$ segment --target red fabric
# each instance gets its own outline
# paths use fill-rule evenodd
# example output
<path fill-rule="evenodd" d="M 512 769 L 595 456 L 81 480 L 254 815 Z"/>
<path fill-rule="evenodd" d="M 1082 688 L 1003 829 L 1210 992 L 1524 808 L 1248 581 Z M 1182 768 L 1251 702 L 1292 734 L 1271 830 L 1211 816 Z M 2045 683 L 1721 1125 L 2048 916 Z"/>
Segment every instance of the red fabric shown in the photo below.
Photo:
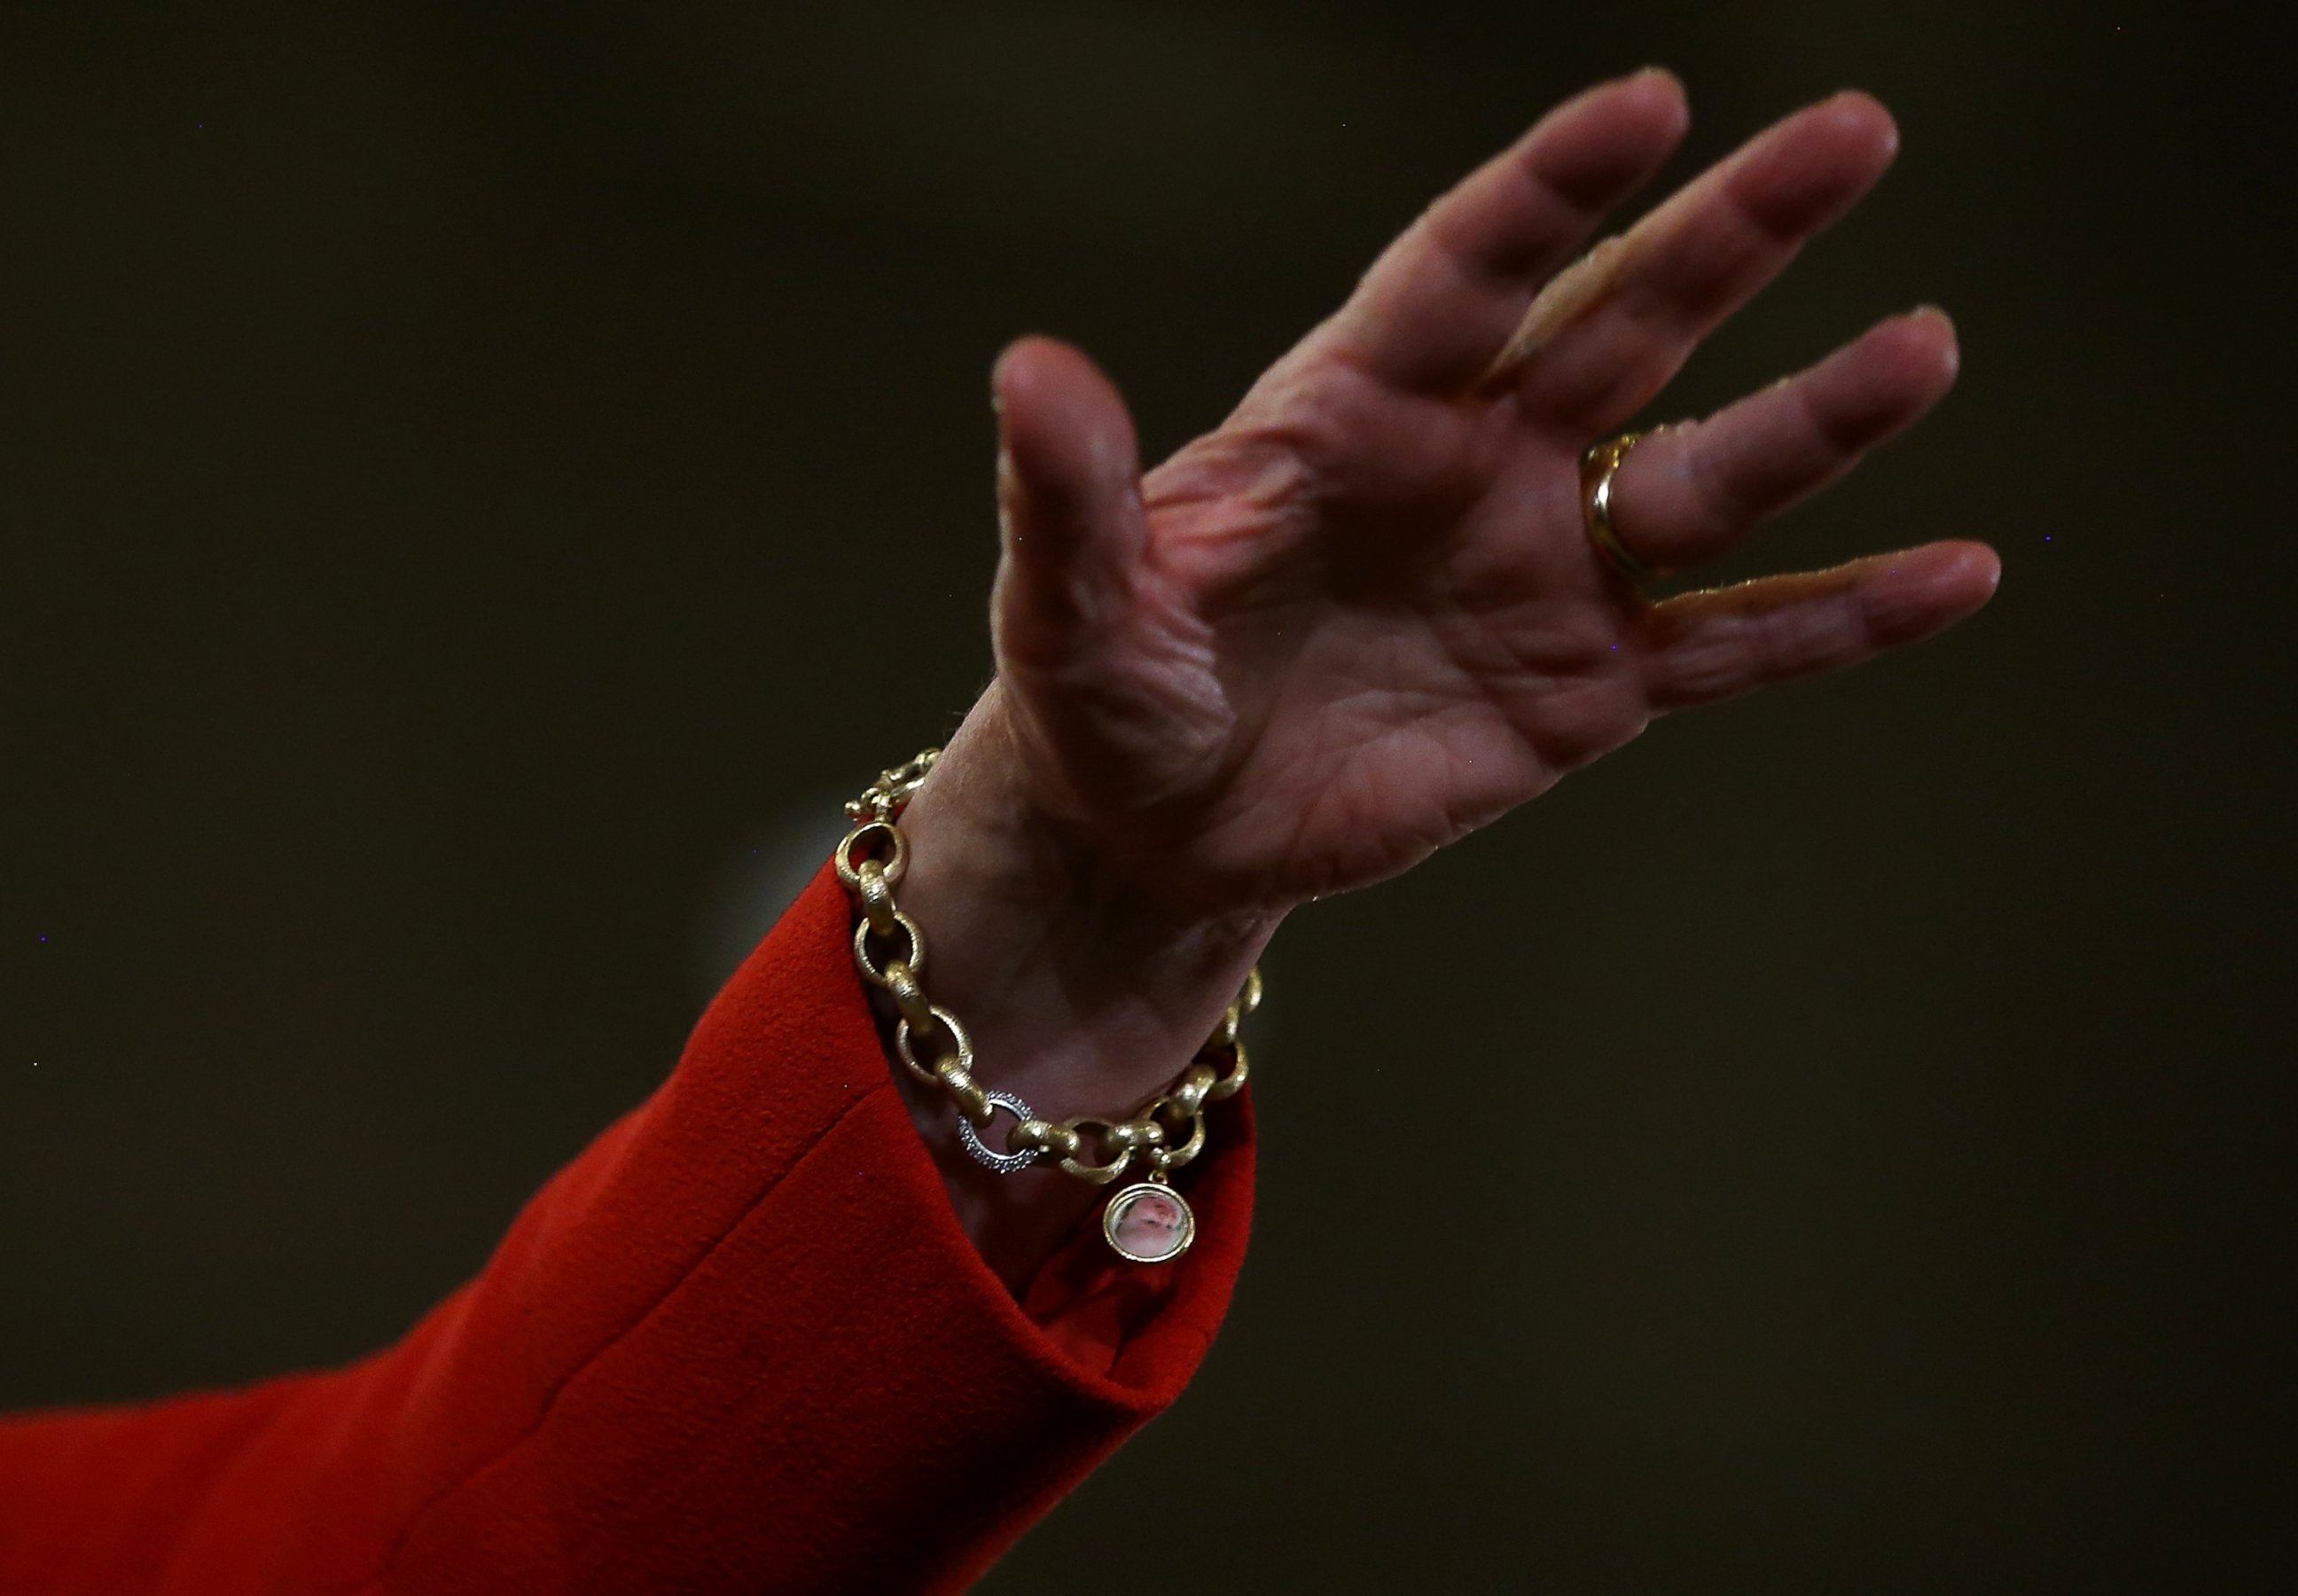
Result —
<path fill-rule="evenodd" d="M 1188 1380 L 1221 1318 L 1245 1245 L 1252 1180 L 1250 1113 L 1241 1097 L 1219 1108 L 1211 1150 L 1192 1168 L 1198 1238 L 1179 1263 L 1135 1274 L 1079 1246 L 1052 1261 L 1019 1305 L 973 1252 L 894 1086 L 849 957 L 846 899 L 825 871 L 710 1006 L 665 1086 L 603 1135 L 529 1203 L 486 1268 L 395 1345 L 343 1369 L 140 1407 L 29 1415 L 0 1421 L 0 1591 L 10 1592 L 896 1592 L 961 1589 Z"/>

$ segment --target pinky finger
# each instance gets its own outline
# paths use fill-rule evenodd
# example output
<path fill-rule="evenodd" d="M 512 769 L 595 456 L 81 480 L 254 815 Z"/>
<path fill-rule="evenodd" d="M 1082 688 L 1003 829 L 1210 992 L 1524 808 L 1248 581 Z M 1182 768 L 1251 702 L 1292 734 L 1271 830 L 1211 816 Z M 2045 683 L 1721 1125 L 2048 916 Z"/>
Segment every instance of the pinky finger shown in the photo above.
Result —
<path fill-rule="evenodd" d="M 1639 613 L 1646 694 L 1652 710 L 1664 712 L 1719 700 L 1756 688 L 1852 666 L 1887 649 L 1928 638 L 1976 611 L 1991 598 L 2000 576 L 1999 560 L 1987 545 L 1967 542 L 1944 542 L 1864 558 L 1825 570 L 1772 577 L 1670 598 Z"/>

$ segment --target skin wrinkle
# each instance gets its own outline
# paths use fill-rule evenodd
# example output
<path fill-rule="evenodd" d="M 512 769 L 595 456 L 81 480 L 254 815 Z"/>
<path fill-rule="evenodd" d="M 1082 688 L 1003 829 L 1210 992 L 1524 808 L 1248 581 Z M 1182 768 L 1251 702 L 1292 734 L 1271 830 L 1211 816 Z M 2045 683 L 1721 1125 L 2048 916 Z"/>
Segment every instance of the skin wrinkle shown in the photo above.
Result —
<path fill-rule="evenodd" d="M 1445 538 L 1401 541 L 1391 535 L 1355 534 L 1344 523 L 1302 549 L 1298 572 L 1284 591 L 1285 599 L 1307 604 L 1327 594 L 1352 603 L 1378 605 L 1393 595 L 1393 607 L 1432 610 L 1437 607 L 1416 598 L 1410 586 L 1398 582 L 1401 570 L 1424 573 L 1444 588 L 1439 600 L 1452 594 L 1447 564 L 1467 534 L 1465 527 Z M 1391 487 L 1389 496 L 1412 506 L 1433 525 L 1467 519 L 1465 511 L 1487 491 L 1483 484 L 1497 475 L 1497 459 L 1505 452 L 1502 426 L 1459 426 L 1459 401 L 1437 401 L 1464 436 L 1451 455 L 1433 463 L 1416 484 Z M 1301 516 L 1314 514 L 1316 507 L 1364 499 L 1360 482 L 1339 482 L 1332 462 L 1352 460 L 1352 453 L 1327 441 L 1350 430 L 1345 423 L 1320 414 L 1317 421 L 1294 424 L 1288 449 L 1305 463 L 1301 492 L 1311 505 Z"/>
<path fill-rule="evenodd" d="M 1824 603 L 1804 608 L 1793 620 L 1759 614 L 1741 616 L 1757 679 L 1769 683 L 1793 673 L 1798 661 L 1851 656 L 1856 649 L 1828 646 L 1831 634 L 1842 641 L 1865 642 L 1856 613 L 1847 612 L 1840 595 L 1833 595 Z"/>
<path fill-rule="evenodd" d="M 1209 751 L 1235 717 L 1216 667 L 1218 654 L 1211 624 L 1190 610 L 1159 572 L 1138 567 L 1127 578 L 1125 604 L 1106 624 L 1136 640 L 1139 669 L 1112 674 L 1103 651 L 1079 651 L 1059 634 L 1046 638 L 1042 655 L 1028 645 L 1029 627 L 1002 627 L 1001 647 L 1011 663 L 1025 666 L 1052 690 L 1051 700 L 1079 711 L 1095 705 L 1116 717 L 1116 724 L 1137 726 L 1140 740 L 1149 746 L 1169 738 L 1175 724 L 1197 725 L 1196 740 Z M 1145 807 L 1164 796 L 1153 788 L 1133 797 Z"/>
<path fill-rule="evenodd" d="M 1533 698 L 1566 682 L 1601 676 L 1622 664 L 1612 645 L 1616 640 L 1608 628 L 1577 630 L 1572 625 L 1575 607 L 1558 604 L 1552 595 L 1536 591 L 1533 595 L 1497 606 L 1477 607 L 1462 592 L 1454 604 L 1461 624 L 1433 627 L 1433 633 L 1458 668 L 1472 681 L 1486 674 L 1494 679 L 1484 691 L 1495 698 Z M 1521 731 L 1532 716 L 1518 711 L 1509 718 Z"/>
<path fill-rule="evenodd" d="M 1078 1045 L 1063 1061 L 1064 1070 L 1057 1078 L 1074 1087 L 1101 1077 L 1110 1058 L 1122 1056 L 1137 1034 L 1156 1030 L 1160 1020 L 1153 997 L 1145 986 L 1109 986 L 1070 967 L 1062 956 L 1066 950 L 1054 917 L 1042 917 L 1035 936 L 993 950 L 988 992 L 1009 991 L 1020 986 L 1024 974 L 1039 968 L 1052 973 L 1046 991 L 1057 995 L 1064 1007 L 1054 1018 L 1062 1030 L 1077 1032 Z M 1099 919 L 1120 897 L 1113 884 L 1104 877 L 1082 880 L 1069 906 L 1073 914 Z M 995 999 L 980 1005 L 977 1018 L 996 1013 Z"/>
<path fill-rule="evenodd" d="M 1385 807 L 1377 774 L 1386 760 L 1355 759 L 1343 762 L 1338 770 L 1315 787 L 1286 842 L 1283 855 L 1292 873 L 1309 882 L 1334 877 L 1347 856 L 1329 848 L 1313 848 L 1305 839 L 1319 833 L 1336 838 L 1361 833 L 1363 815 L 1379 815 Z M 1452 838 L 1441 833 L 1448 828 L 1415 829 L 1396 843 L 1409 857 L 1395 874 L 1425 858 Z M 1393 735 L 1426 744 L 1434 757 L 1450 764 L 1446 752 L 1427 729 L 1416 727 Z"/>
<path fill-rule="evenodd" d="M 1064 715 L 1052 723 L 1057 729 L 1076 719 L 1091 720 L 1097 739 L 1112 748 L 1137 747 L 1145 754 L 1163 749 L 1166 756 L 1155 762 L 1174 767 L 1163 780 L 1145 779 L 1118 787 L 1098 782 L 1079 794 L 1083 814 L 1099 812 L 1114 817 L 1148 813 L 1188 782 L 1187 760 L 1170 757 L 1175 728 L 1189 718 L 1174 711 L 1187 706 L 1174 702 L 1170 682 L 1131 675 L 1114 675 L 1091 664 L 1079 661 L 1041 675 L 1035 683 L 1065 706 Z M 1210 748 L 1223 740 L 1220 716 L 1208 715 L 1195 740 Z M 1145 772 L 1154 767 L 1145 759 L 1136 761 Z"/>
<path fill-rule="evenodd" d="M 1414 224 L 1430 246 L 1426 258 L 1443 263 L 1456 285 L 1496 298 L 1514 298 L 1521 294 L 1524 278 L 1556 252 L 1556 240 L 1578 236 L 1598 221 L 1621 187 L 1634 180 L 1647 162 L 1638 161 L 1635 170 L 1591 185 L 1591 194 L 1584 200 L 1567 194 L 1540 164 L 1539 136 L 1544 129 L 1537 128 L 1520 149 L 1520 159 L 1511 164 L 1542 205 L 1536 227 L 1531 219 L 1522 219 L 1526 242 L 1516 251 L 1481 249 L 1463 234 L 1452 209 L 1440 201 L 1428 207 Z M 1558 217 L 1544 214 L 1550 207 L 1563 213 Z"/>
<path fill-rule="evenodd" d="M 1464 240 L 1452 211 L 1439 200 L 1422 212 L 1414 224 L 1421 237 L 1401 240 L 1404 244 L 1427 243 L 1426 260 L 1436 263 L 1447 273 L 1451 288 L 1492 297 L 1514 294 L 1522 285 L 1519 268 L 1500 258 L 1486 259 L 1486 254 Z M 1421 266 L 1418 257 L 1409 263 L 1417 269 Z M 1527 250 L 1527 254 L 1537 255 L 1542 251 Z"/>
<path fill-rule="evenodd" d="M 1272 513 L 1281 506 L 1300 501 L 1304 463 L 1259 426 L 1225 424 L 1222 431 L 1194 441 L 1144 478 L 1142 498 L 1153 517 L 1216 506 L 1239 513 L 1235 518 L 1250 518 L 1240 512 Z M 1237 411 L 1243 417 L 1261 395 L 1258 389 Z M 1154 557 L 1158 544 L 1170 533 L 1161 533 L 1150 550 Z"/>
<path fill-rule="evenodd" d="M 1674 642 L 1656 657 L 1655 686 L 1650 694 L 1654 700 L 1674 705 L 1705 702 L 1722 695 L 1736 679 L 1748 673 L 1752 666 L 1751 649 L 1737 616 L 1711 620 L 1693 637 Z"/>
<path fill-rule="evenodd" d="M 1580 318 L 1591 335 L 1600 330 L 1624 340 L 1631 357 L 1617 362 L 1622 387 L 1636 393 L 1638 408 L 1673 378 L 1700 338 L 1741 296 L 1732 290 L 1747 286 L 1746 278 L 1761 280 L 1788 264 L 1788 258 L 1768 257 L 1752 251 L 1731 262 L 1738 270 L 1715 272 L 1715 285 L 1688 294 L 1682 284 L 1666 284 L 1622 269 L 1616 293 Z M 1610 311 L 1620 325 L 1616 329 L 1595 327 L 1600 311 Z M 1645 245 L 1638 255 L 1660 252 L 1658 245 Z"/>
<path fill-rule="evenodd" d="M 1678 476 L 1694 503 L 1705 513 L 1707 522 L 1689 536 L 1680 535 L 1667 541 L 1672 550 L 1690 546 L 1721 546 L 1755 519 L 1756 510 L 1722 467 L 1718 450 L 1702 447 L 1701 435 L 1710 424 L 1701 422 L 1679 430 Z"/>
<path fill-rule="evenodd" d="M 1480 770 L 1482 779 L 1473 783 L 1456 778 L 1461 799 L 1415 840 L 1429 850 L 1448 844 L 1512 806 L 1524 783 L 1542 790 L 1554 781 L 1556 771 L 1533 753 L 1500 695 L 1472 682 L 1411 689 L 1369 681 L 1357 692 L 1328 699 L 1318 707 L 1318 736 L 1304 742 L 1303 756 L 1318 748 L 1335 750 L 1307 785 L 1318 798 L 1306 812 L 1294 816 L 1286 856 L 1293 867 L 1312 876 L 1352 880 L 1347 853 L 1306 848 L 1299 839 L 1333 814 L 1335 796 L 1378 788 L 1384 773 L 1406 765 L 1424 765 L 1430 761 L 1458 770 Z M 1484 733 L 1496 751 L 1482 761 L 1463 758 L 1447 739 L 1447 727 L 1465 718 Z M 1393 697 L 1417 690 L 1426 699 L 1398 719 Z M 1385 713 L 1353 715 L 1347 712 L 1360 703 L 1378 709 L 1383 694 L 1390 699 Z M 1366 724 L 1376 728 L 1371 738 L 1362 734 Z"/>
<path fill-rule="evenodd" d="M 1681 84 L 1662 72 L 1670 87 L 1664 122 L 1637 128 L 1633 143 L 1608 150 L 1604 160 L 1576 174 L 1556 164 L 1570 161 L 1572 151 L 1559 146 L 1563 123 L 1584 106 L 1575 103 L 1543 120 L 1518 146 L 1513 170 L 1521 171 L 1536 194 L 1565 211 L 1565 226 L 1548 227 L 1542 245 L 1505 261 L 1516 282 L 1543 266 L 1555 253 L 1554 238 L 1581 235 L 1597 224 L 1627 192 L 1641 185 L 1675 146 L 1689 125 Z"/>
<path fill-rule="evenodd" d="M 1789 393 L 1811 436 L 1820 446 L 1821 459 L 1804 475 L 1819 479 L 1813 487 L 1823 485 L 1849 464 L 1867 444 L 1883 434 L 1897 418 L 1900 407 L 1897 400 L 1871 399 L 1871 407 L 1864 412 L 1856 408 L 1856 398 L 1868 396 L 1866 389 L 1856 390 L 1851 397 L 1843 400 L 1827 392 L 1827 374 L 1823 368 L 1810 374 L 1813 379 L 1791 387 Z"/>
<path fill-rule="evenodd" d="M 1319 341 L 1319 351 L 1377 382 L 1378 375 L 1362 365 L 1350 342 L 1350 333 L 1367 335 L 1373 343 L 1393 343 L 1414 308 L 1405 304 L 1384 314 L 1377 294 L 1389 274 L 1405 265 L 1391 252 L 1376 260 L 1359 281 L 1360 304 L 1352 302 L 1331 325 L 1328 337 Z M 1514 274 L 1483 263 L 1473 252 L 1443 236 L 1445 223 L 1437 218 L 1442 208 L 1441 200 L 1416 219 L 1415 227 L 1422 229 L 1432 245 L 1426 258 L 1440 265 L 1454 289 L 1474 294 L 1496 294 L 1515 289 Z"/>
<path fill-rule="evenodd" d="M 1322 541 L 1352 541 L 1352 519 L 1369 523 L 1409 509 L 1435 528 L 1455 522 L 1487 492 L 1519 442 L 1509 416 L 1467 395 L 1422 396 L 1377 393 L 1359 379 L 1328 385 L 1324 400 L 1294 423 L 1294 447 L 1310 462 L 1305 500 L 1328 517 Z M 1409 469 L 1373 460 L 1347 441 L 1376 426 L 1405 446 Z M 1401 545 L 1391 533 L 1370 536 L 1369 548 L 1393 557 L 1407 553 L 1424 559 L 1437 558 L 1443 545 L 1418 538 Z"/>
<path fill-rule="evenodd" d="M 1538 697 L 1570 679 L 1609 675 L 1621 663 L 1605 640 L 1595 636 L 1570 637 L 1538 624 L 1524 628 L 1525 635 L 1511 641 L 1495 613 L 1477 614 L 1448 585 L 1426 602 L 1411 601 L 1429 614 L 1432 636 L 1442 646 L 1444 661 L 1453 674 L 1442 682 L 1428 682 L 1417 688 L 1392 681 L 1385 690 L 1395 695 L 1421 691 L 1438 703 L 1487 702 L 1501 709 L 1512 724 L 1521 726 L 1525 716 L 1508 707 L 1510 700 Z M 1327 670 L 1337 675 L 1362 669 L 1364 657 L 1352 650 Z M 1386 668 L 1393 677 L 1401 678 L 1418 672 L 1415 657 L 1409 654 Z M 1555 639 L 1552 649 L 1538 649 L 1532 643 Z M 1427 711 L 1414 707 L 1406 712 L 1416 718 Z M 1447 615 L 1458 616 L 1453 624 L 1443 623 Z M 1390 648 L 1401 650 L 1402 643 L 1392 641 Z"/>
<path fill-rule="evenodd" d="M 1465 702 L 1458 694 L 1428 689 L 1435 707 L 1412 715 L 1401 729 L 1390 715 L 1351 714 L 1358 704 L 1374 704 L 1380 692 L 1400 690 L 1367 682 L 1360 692 L 1329 696 L 1305 708 L 1314 720 L 1316 734 L 1293 739 L 1282 748 L 1256 748 L 1255 754 L 1266 752 L 1279 772 L 1313 765 L 1310 775 L 1301 784 L 1311 796 L 1308 805 L 1273 810 L 1248 808 L 1234 812 L 1227 822 L 1215 821 L 1208 835 L 1217 838 L 1232 830 L 1255 839 L 1278 835 L 1284 864 L 1277 874 L 1296 873 L 1306 882 L 1338 881 L 1348 874 L 1345 853 L 1310 848 L 1303 840 L 1331 809 L 1329 799 L 1348 782 L 1372 780 L 1376 767 L 1396 757 L 1390 749 L 1400 737 L 1426 738 L 1437 715 L 1460 709 Z M 1313 886 L 1309 896 L 1317 896 L 1324 888 Z"/>
<path fill-rule="evenodd" d="M 1879 591 L 1849 591 L 1845 600 L 1857 608 L 1864 620 L 1872 648 L 1878 649 L 1937 631 L 1927 591 L 1885 590 Z M 1897 557 L 1875 557 L 1875 564 Z M 1934 574 L 1933 583 L 1941 581 L 1941 574 Z"/>
<path fill-rule="evenodd" d="M 1475 271 L 1489 287 L 1514 296 L 1527 275 L 1539 269 L 1555 254 L 1557 239 L 1577 236 L 1598 222 L 1623 188 L 1637 181 L 1653 164 L 1649 148 L 1640 141 L 1624 160 L 1607 160 L 1578 178 L 1549 164 L 1562 158 L 1552 134 L 1580 108 L 1575 104 L 1542 120 L 1505 158 L 1500 170 L 1520 182 L 1532 197 L 1531 213 L 1515 219 L 1526 242 L 1516 251 L 1479 251 L 1467 245 L 1449 226 L 1451 210 L 1433 204 L 1425 214 L 1431 239 L 1467 269 Z"/>
<path fill-rule="evenodd" d="M 1743 197 L 1727 189 L 1732 203 L 1706 209 L 1674 223 L 1686 235 L 1695 231 L 1694 222 L 1724 230 L 1726 237 L 1703 236 L 1696 252 L 1666 247 L 1681 241 L 1654 229 L 1652 236 L 1638 242 L 1634 262 L 1657 258 L 1683 269 L 1672 277 L 1663 271 L 1635 275 L 1624 283 L 1617 303 L 1620 312 L 1640 327 L 1674 335 L 1670 343 L 1693 343 L 1751 292 L 1782 271 L 1799 252 L 1804 236 L 1798 232 L 1777 233 L 1762 224 Z"/>
<path fill-rule="evenodd" d="M 1143 792 L 1144 807 L 1153 807 L 1172 794 L 1204 780 L 1204 766 L 1217 759 L 1223 746 L 1232 737 L 1237 720 L 1234 699 L 1220 673 L 1217 628 L 1212 622 L 1193 612 L 1162 573 L 1145 569 L 1136 577 L 1135 591 L 1142 601 L 1135 621 L 1142 643 L 1140 660 L 1148 672 L 1166 678 L 1143 708 L 1153 719 L 1170 710 L 1171 718 L 1161 723 L 1168 734 L 1175 723 L 1193 727 L 1185 752 L 1173 760 L 1170 781 Z"/>

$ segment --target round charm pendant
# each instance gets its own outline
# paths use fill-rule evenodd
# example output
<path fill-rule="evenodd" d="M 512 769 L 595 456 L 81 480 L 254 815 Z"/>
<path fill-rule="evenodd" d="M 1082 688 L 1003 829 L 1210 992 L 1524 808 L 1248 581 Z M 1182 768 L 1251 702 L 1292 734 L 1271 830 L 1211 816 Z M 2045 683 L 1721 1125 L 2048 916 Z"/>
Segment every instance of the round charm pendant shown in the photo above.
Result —
<path fill-rule="evenodd" d="M 1120 1189 L 1110 1200 L 1103 1214 L 1103 1228 L 1108 1243 L 1120 1256 L 1137 1263 L 1161 1263 L 1180 1257 L 1194 1241 L 1194 1213 L 1181 1196 L 1162 1182 L 1143 1181 Z"/>

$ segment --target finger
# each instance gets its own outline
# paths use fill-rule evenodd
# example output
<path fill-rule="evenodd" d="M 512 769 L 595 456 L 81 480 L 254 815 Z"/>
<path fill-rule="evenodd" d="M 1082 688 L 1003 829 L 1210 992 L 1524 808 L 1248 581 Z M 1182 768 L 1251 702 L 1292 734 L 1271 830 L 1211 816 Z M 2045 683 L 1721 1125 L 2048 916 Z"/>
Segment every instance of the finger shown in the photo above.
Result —
<path fill-rule="evenodd" d="M 2000 576 L 1999 560 L 1984 543 L 1946 542 L 1855 561 L 1828 570 L 1779 576 L 1670 599 L 1642 611 L 1637 619 L 1648 703 L 1662 712 L 1718 700 L 1765 685 L 1854 665 L 1886 649 L 1928 638 L 1979 609 L 1992 596 Z"/>
<path fill-rule="evenodd" d="M 1514 145 L 1476 170 L 1435 203 L 1383 253 L 1327 331 L 1350 358 L 1397 385 L 1426 391 L 1456 391 L 1484 371 L 1543 279 L 1579 248 L 1604 213 L 1647 180 L 1681 141 L 1688 119 L 1682 87 L 1674 75 L 1656 67 L 1587 90 L 1552 111 Z"/>
<path fill-rule="evenodd" d="M 1051 338 L 1027 337 L 1008 347 L 995 367 L 991 385 L 1000 420 L 998 492 L 1003 553 L 993 600 L 993 633 L 1000 659 L 1024 664 L 1057 665 L 1075 654 L 1079 640 L 1112 622 L 1127 609 L 1131 575 L 1146 544 L 1136 438 L 1128 410 L 1112 385 L 1081 351 Z"/>
<path fill-rule="evenodd" d="M 1942 397 L 1955 379 L 1958 353 L 1954 327 L 1943 312 L 1927 308 L 1886 321 L 1813 368 L 1736 402 L 1707 419 L 1654 432 L 1636 445 L 1616 472 L 1610 500 L 1613 530 L 1633 555 L 1654 569 L 1673 570 L 1724 553 L 1757 525 L 1843 475 L 1870 450 L 1909 426 Z"/>
<path fill-rule="evenodd" d="M 1840 216 L 1882 174 L 1897 151 L 1897 129 L 1884 107 L 1866 95 L 1847 91 L 1778 122 L 1651 211 L 1627 233 L 1600 246 L 1544 287 L 1496 364 L 1492 380 L 1516 386 L 1527 414 L 1584 438 L 1614 430 L 1656 393 L 1708 332 L 1780 271 L 1806 240 Z"/>

